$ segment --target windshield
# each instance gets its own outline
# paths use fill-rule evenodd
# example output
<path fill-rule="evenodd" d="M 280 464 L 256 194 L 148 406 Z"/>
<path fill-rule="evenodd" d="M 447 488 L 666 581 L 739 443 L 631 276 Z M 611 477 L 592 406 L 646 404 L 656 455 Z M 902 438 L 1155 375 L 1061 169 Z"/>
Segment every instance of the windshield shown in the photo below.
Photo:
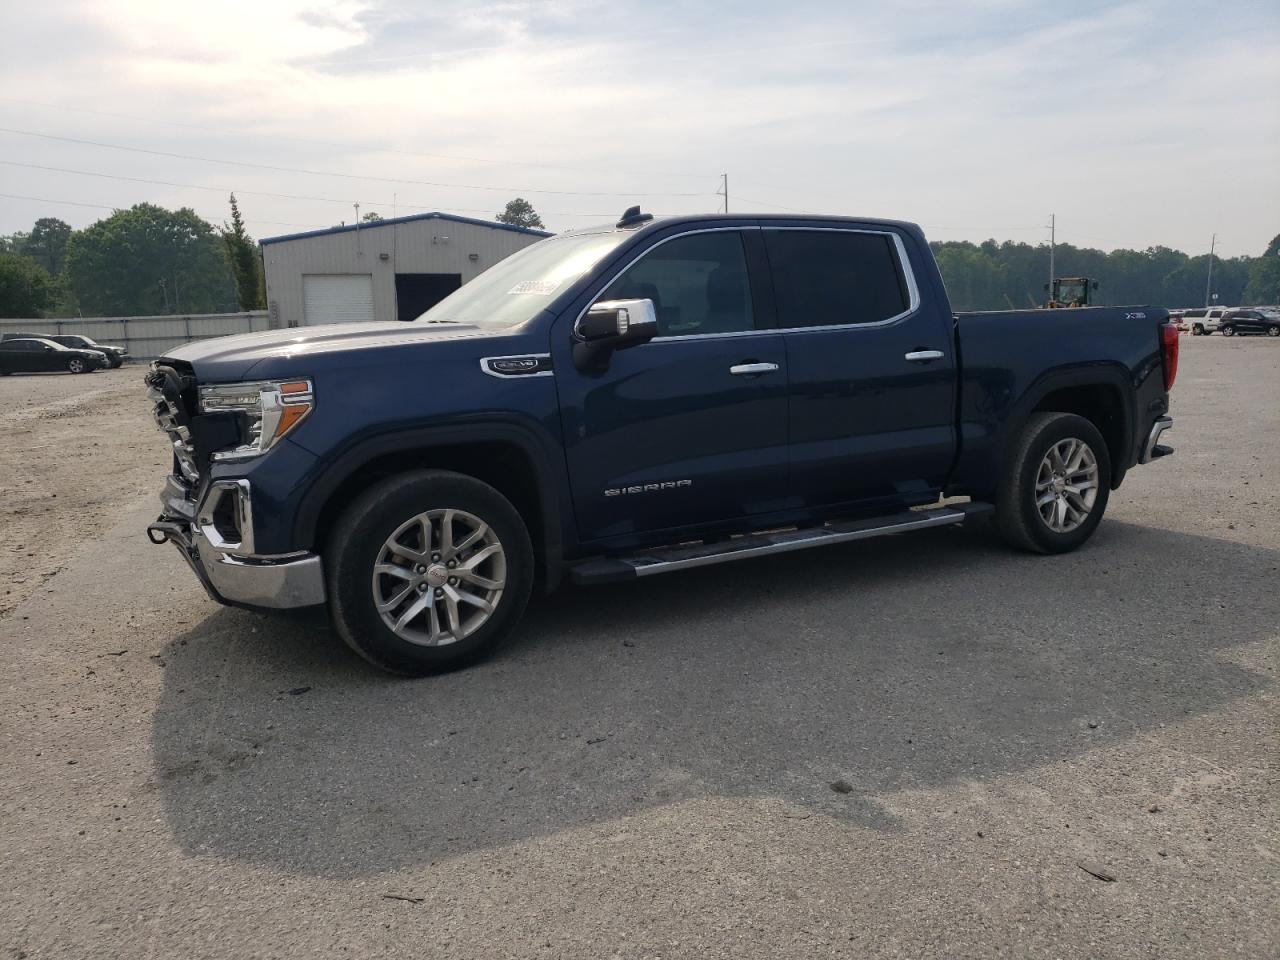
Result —
<path fill-rule="evenodd" d="M 1077 282 L 1061 282 L 1059 288 L 1059 294 L 1058 298 L 1060 302 L 1073 302 L 1082 301 L 1085 297 L 1085 284 Z"/>
<path fill-rule="evenodd" d="M 501 261 L 419 316 L 416 322 L 443 322 L 464 323 L 490 328 L 508 327 L 525 322 L 542 310 L 554 295 L 561 292 L 582 276 L 629 235 L 621 232 L 569 235 L 547 239 L 524 249 Z"/>

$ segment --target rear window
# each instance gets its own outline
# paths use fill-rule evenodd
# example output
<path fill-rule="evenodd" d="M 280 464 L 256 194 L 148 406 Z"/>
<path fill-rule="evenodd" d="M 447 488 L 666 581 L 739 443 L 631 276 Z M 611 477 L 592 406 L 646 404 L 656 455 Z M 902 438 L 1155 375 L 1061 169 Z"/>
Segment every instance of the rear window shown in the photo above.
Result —
<path fill-rule="evenodd" d="M 845 231 L 765 230 L 765 239 L 774 282 L 780 328 L 879 323 L 903 314 L 909 306 L 907 286 L 891 235 Z"/>

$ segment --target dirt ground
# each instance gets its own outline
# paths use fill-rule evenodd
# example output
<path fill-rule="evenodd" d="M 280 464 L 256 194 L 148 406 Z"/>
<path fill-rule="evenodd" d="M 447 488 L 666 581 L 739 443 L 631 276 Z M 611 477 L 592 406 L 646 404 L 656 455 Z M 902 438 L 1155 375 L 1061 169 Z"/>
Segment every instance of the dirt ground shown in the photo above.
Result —
<path fill-rule="evenodd" d="M 150 418 L 142 379 L 144 366 L 130 365 L 80 376 L 67 373 L 0 376 L 0 558 L 0 616 L 4 615 L 60 570 L 81 548 L 115 524 L 121 508 L 158 489 L 157 480 L 168 463 L 164 439 Z"/>
<path fill-rule="evenodd" d="M 533 603 L 516 641 L 489 662 L 445 676 L 410 682 L 377 674 L 313 621 L 221 608 L 207 599 L 175 551 L 144 539 L 169 458 L 148 419 L 137 367 L 108 375 L 0 378 L 0 573 L 8 609 L 0 624 L 0 958 L 485 957 L 659 958 L 972 957 L 1186 960 L 1280 955 L 1280 487 L 1280 339 L 1184 338 L 1169 459 L 1130 473 L 1093 540 L 1074 554 L 1040 558 L 1012 552 L 978 529 L 928 531 L 618 585 L 564 590 Z"/>

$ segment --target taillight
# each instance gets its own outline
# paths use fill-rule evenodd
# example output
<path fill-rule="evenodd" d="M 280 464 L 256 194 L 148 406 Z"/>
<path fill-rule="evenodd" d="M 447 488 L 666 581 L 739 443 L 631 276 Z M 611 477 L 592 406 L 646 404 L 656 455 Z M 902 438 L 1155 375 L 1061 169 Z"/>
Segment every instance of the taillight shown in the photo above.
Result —
<path fill-rule="evenodd" d="M 1167 322 L 1161 326 L 1161 337 L 1164 373 L 1164 382 L 1166 391 L 1171 389 L 1175 381 L 1178 369 L 1179 349 L 1179 330 L 1173 323 Z"/>

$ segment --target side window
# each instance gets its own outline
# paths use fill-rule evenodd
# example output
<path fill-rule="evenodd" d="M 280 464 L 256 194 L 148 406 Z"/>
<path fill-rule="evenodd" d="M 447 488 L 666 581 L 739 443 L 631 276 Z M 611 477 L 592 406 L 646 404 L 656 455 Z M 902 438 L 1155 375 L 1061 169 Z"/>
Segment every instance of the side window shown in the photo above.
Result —
<path fill-rule="evenodd" d="M 755 326 L 743 240 L 739 231 L 716 231 L 678 237 L 654 248 L 613 282 L 598 299 L 605 300 L 646 298 L 652 300 L 657 314 L 659 336 L 707 334 L 753 330 Z"/>
<path fill-rule="evenodd" d="M 883 234 L 837 231 L 765 230 L 766 244 L 772 269 L 780 328 L 876 323 L 907 311 L 909 303 L 906 283 L 892 238 Z"/>

